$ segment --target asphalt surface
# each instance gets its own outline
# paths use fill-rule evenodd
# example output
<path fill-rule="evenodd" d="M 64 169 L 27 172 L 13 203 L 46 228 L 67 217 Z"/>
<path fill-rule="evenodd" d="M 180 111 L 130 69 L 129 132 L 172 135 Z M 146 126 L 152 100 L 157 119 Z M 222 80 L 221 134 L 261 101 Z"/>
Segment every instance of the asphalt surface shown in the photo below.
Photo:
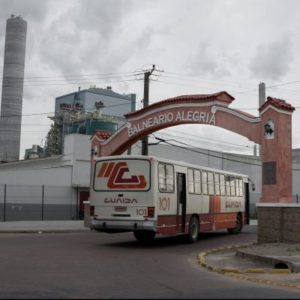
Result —
<path fill-rule="evenodd" d="M 259 283 L 300 289 L 300 244 L 276 243 L 254 243 L 245 245 L 234 245 L 222 248 L 212 249 L 198 254 L 198 259 L 200 266 L 206 268 L 211 271 L 234 277 Z M 0 234 L 11 233 L 35 233 L 39 234 L 46 233 L 89 232 L 91 230 L 84 226 L 84 221 L 16 221 L 0 222 Z M 256 226 L 256 222 L 252 220 L 252 226 Z"/>

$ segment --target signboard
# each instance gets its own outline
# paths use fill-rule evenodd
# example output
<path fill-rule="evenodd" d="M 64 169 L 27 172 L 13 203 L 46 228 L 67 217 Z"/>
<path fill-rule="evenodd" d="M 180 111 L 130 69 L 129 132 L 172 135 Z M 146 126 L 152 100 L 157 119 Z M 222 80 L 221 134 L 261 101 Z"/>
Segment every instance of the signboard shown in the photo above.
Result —
<path fill-rule="evenodd" d="M 128 132 L 128 137 L 138 133 L 144 129 L 160 125 L 167 123 L 176 122 L 181 122 L 185 121 L 190 122 L 206 124 L 215 125 L 216 120 L 215 119 L 215 114 L 210 112 L 202 111 L 195 111 L 193 110 L 189 111 L 181 110 L 183 111 L 178 111 L 174 113 L 172 112 L 163 113 L 140 121 L 135 124 L 129 123 Z"/>

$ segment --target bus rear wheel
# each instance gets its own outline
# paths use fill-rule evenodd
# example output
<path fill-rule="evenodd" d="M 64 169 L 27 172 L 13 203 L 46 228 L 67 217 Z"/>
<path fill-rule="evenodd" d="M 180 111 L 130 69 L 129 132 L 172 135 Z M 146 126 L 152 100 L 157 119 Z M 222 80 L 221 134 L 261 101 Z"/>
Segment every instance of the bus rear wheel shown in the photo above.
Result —
<path fill-rule="evenodd" d="M 133 233 L 136 239 L 141 242 L 148 242 L 153 241 L 155 236 L 155 232 L 154 231 L 140 230 L 136 230 L 138 231 L 134 231 Z"/>
<path fill-rule="evenodd" d="M 199 232 L 199 222 L 197 217 L 193 216 L 190 221 L 189 225 L 188 234 L 187 236 L 188 242 L 193 243 L 197 241 L 198 240 Z"/>
<path fill-rule="evenodd" d="M 232 228 L 228 228 L 227 231 L 231 234 L 237 234 L 241 232 L 243 227 L 242 217 L 239 213 L 237 216 L 236 223 L 236 227 Z"/>

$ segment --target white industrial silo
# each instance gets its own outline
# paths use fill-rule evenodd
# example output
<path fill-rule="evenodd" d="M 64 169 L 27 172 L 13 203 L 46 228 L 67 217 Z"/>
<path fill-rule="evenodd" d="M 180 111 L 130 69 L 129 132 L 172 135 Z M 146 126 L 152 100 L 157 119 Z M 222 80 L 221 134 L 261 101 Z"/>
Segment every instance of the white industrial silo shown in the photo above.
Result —
<path fill-rule="evenodd" d="M 1 114 L 0 125 L 0 161 L 14 161 L 19 159 L 20 147 L 21 129 L 22 111 L 23 89 L 25 61 L 26 40 L 27 26 L 27 22 L 19 16 L 11 15 L 6 24 L 3 74 L 2 87 Z"/>

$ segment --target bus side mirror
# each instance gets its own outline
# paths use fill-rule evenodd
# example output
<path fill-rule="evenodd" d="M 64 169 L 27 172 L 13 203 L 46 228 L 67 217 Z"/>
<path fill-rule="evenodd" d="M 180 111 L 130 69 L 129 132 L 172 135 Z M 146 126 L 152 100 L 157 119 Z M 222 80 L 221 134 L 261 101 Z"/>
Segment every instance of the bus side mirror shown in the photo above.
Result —
<path fill-rule="evenodd" d="M 252 181 L 251 186 L 252 191 L 255 191 L 255 185 Z"/>

